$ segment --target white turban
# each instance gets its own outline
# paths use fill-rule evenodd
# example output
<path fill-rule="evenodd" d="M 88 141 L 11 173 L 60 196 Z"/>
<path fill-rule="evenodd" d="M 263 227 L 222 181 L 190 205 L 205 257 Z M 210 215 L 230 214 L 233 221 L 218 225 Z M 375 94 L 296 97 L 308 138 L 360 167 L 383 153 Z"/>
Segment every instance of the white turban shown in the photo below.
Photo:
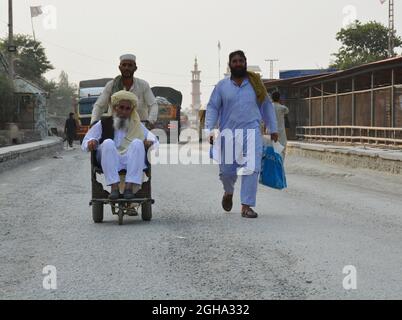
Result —
<path fill-rule="evenodd" d="M 145 138 L 144 132 L 141 125 L 141 121 L 136 109 L 138 105 L 138 100 L 137 96 L 133 93 L 129 91 L 122 90 L 115 93 L 111 96 L 111 103 L 113 107 L 117 105 L 122 101 L 129 101 L 133 107 L 132 113 L 131 113 L 129 126 L 127 135 L 126 136 L 118 149 L 121 154 L 123 154 L 127 151 L 130 144 L 134 139 L 139 139 L 143 141 Z"/>
<path fill-rule="evenodd" d="M 136 62 L 136 56 L 132 54 L 124 54 L 126 55 L 122 55 L 120 58 L 120 62 L 125 60 L 132 61 Z"/>
<path fill-rule="evenodd" d="M 111 96 L 111 102 L 112 106 L 116 106 L 120 101 L 126 100 L 130 102 L 133 107 L 133 108 L 137 108 L 138 104 L 138 100 L 137 96 L 133 93 L 129 91 L 122 90 L 115 93 Z"/>

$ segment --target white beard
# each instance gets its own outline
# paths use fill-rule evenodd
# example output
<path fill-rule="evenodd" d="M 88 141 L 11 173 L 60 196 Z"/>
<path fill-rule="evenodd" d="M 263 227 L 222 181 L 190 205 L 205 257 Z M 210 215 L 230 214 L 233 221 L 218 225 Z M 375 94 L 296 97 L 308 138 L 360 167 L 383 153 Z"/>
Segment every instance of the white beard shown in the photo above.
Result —
<path fill-rule="evenodd" d="M 129 119 L 126 119 L 120 118 L 115 115 L 113 117 L 113 126 L 115 130 L 122 130 L 127 131 L 129 126 Z"/>

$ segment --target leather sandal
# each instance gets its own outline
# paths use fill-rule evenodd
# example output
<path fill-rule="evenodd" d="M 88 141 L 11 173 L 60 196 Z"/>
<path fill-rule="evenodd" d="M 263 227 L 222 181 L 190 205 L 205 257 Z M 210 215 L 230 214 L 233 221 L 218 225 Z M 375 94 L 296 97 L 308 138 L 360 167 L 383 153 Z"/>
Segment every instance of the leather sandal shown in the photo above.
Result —
<path fill-rule="evenodd" d="M 131 200 L 135 198 L 135 196 L 131 189 L 127 189 L 124 191 L 124 195 L 123 196 L 125 200 Z"/>
<path fill-rule="evenodd" d="M 120 197 L 120 193 L 118 189 L 114 190 L 113 189 L 108 197 L 110 200 L 118 200 Z"/>
<path fill-rule="evenodd" d="M 233 206 L 233 195 L 224 195 L 222 199 L 222 205 L 223 209 L 227 212 L 230 212 L 232 210 Z"/>
<path fill-rule="evenodd" d="M 250 208 L 246 209 L 248 210 L 242 211 L 242 217 L 245 218 L 251 218 L 253 219 L 258 218 L 258 214 L 252 209 Z"/>

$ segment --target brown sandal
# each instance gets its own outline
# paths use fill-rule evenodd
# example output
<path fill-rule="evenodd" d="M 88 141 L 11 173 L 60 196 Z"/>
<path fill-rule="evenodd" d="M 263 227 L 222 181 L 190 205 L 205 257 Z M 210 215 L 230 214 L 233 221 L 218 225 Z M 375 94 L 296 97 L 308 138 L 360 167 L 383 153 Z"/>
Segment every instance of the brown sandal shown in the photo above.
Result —
<path fill-rule="evenodd" d="M 248 210 L 242 211 L 242 217 L 245 218 L 251 218 L 253 219 L 258 218 L 258 214 L 250 208 L 246 209 Z"/>
<path fill-rule="evenodd" d="M 230 212 L 232 210 L 233 206 L 233 195 L 224 195 L 222 199 L 222 205 L 223 209 L 227 212 Z"/>

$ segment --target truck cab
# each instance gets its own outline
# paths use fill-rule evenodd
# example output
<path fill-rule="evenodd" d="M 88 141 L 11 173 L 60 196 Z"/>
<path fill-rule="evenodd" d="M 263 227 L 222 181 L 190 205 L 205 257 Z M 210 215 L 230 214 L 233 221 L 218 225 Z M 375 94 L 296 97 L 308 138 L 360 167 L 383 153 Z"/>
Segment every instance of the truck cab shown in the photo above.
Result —
<path fill-rule="evenodd" d="M 81 143 L 89 129 L 92 113 L 93 107 L 99 97 L 103 91 L 104 88 L 109 81 L 114 80 L 111 78 L 105 78 L 101 79 L 87 80 L 79 82 L 79 99 L 76 113 L 78 120 L 77 137 Z"/>
<path fill-rule="evenodd" d="M 171 143 L 171 138 L 179 137 L 181 129 L 181 115 L 182 93 L 170 87 L 152 87 L 151 89 L 156 99 L 158 106 L 158 119 L 155 124 L 155 128 L 161 129 L 165 131 L 167 136 L 167 143 Z"/>
<path fill-rule="evenodd" d="M 79 99 L 78 106 L 78 113 L 77 111 L 78 120 L 77 137 L 82 143 L 82 141 L 89 129 L 90 125 L 91 118 L 92 112 L 93 107 L 98 97 L 90 97 L 86 98 L 83 98 Z"/>

